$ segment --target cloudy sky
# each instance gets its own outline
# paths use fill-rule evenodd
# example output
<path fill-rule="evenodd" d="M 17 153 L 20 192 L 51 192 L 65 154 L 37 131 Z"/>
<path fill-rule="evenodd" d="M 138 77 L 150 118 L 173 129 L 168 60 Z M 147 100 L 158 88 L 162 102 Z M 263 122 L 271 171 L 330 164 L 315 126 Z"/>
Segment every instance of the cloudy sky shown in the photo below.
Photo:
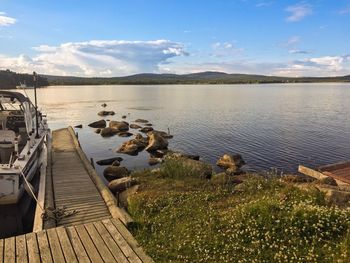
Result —
<path fill-rule="evenodd" d="M 350 74 L 350 0 L 315 0 L 303 1 L 259 0 L 104 0 L 62 0 L 58 1 L 0 0 L 0 69 L 9 69 L 20 72 L 30 72 L 34 70 L 42 74 L 85 76 L 120 76 L 138 73 L 189 73 L 203 71 L 221 71 L 229 73 L 245 73 L 286 76 L 330 76 Z"/>

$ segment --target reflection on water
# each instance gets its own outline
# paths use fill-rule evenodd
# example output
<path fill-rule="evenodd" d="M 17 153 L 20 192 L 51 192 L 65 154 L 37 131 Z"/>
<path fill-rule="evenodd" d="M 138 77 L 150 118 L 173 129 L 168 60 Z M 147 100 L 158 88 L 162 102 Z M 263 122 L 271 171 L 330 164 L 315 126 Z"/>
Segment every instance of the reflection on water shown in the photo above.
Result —
<path fill-rule="evenodd" d="M 227 152 L 241 153 L 251 169 L 268 169 L 274 167 L 287 171 L 295 171 L 299 163 L 314 165 L 330 163 L 350 159 L 350 84 L 270 84 L 268 85 L 172 85 L 150 86 L 77 86 L 48 87 L 38 90 L 40 106 L 47 115 L 52 129 L 60 128 L 69 125 L 83 124 L 85 128 L 78 130 L 79 138 L 86 153 L 95 159 L 117 155 L 114 151 L 126 138 L 113 137 L 109 138 L 102 138 L 86 125 L 98 119 L 97 112 L 103 109 L 100 104 L 107 103 L 106 110 L 113 110 L 117 114 L 110 119 L 121 120 L 121 116 L 126 115 L 129 122 L 138 118 L 149 119 L 159 131 L 169 129 L 175 136 L 170 142 L 170 147 L 187 153 L 198 154 L 206 161 L 215 163 L 219 156 Z M 117 154 L 125 159 L 122 164 L 131 168 L 147 167 L 148 154 L 143 152 L 136 157 L 130 157 Z"/>

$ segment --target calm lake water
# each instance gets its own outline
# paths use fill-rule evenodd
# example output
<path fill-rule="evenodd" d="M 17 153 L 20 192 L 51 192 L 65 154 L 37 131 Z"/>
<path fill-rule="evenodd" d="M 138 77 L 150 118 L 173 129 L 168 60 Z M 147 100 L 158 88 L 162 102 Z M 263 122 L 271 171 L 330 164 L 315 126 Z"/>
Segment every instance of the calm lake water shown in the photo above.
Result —
<path fill-rule="evenodd" d="M 101 119 L 96 113 L 102 110 L 101 103 L 108 103 L 106 110 L 113 110 L 117 114 L 105 119 L 122 120 L 122 115 L 127 115 L 126 121 L 131 122 L 138 118 L 148 119 L 156 129 L 165 131 L 169 128 L 174 137 L 170 141 L 170 148 L 192 154 L 199 154 L 203 160 L 214 164 L 219 157 L 225 153 L 240 153 L 246 161 L 248 170 L 268 170 L 273 167 L 288 172 L 296 172 L 298 164 L 321 165 L 350 159 L 350 84 L 276 84 L 254 85 L 170 85 L 150 86 L 146 85 L 124 86 L 53 86 L 37 90 L 40 107 L 47 115 L 51 129 L 55 129 L 72 125 L 83 124 L 83 129 L 77 129 L 82 146 L 87 155 L 95 160 L 121 155 L 125 159 L 121 164 L 131 169 L 148 167 L 148 152 L 143 152 L 135 157 L 115 153 L 115 149 L 119 147 L 122 142 L 131 139 L 117 137 L 103 138 L 86 124 Z M 136 134 L 137 130 L 130 130 Z M 101 167 L 97 167 L 100 173 Z"/>

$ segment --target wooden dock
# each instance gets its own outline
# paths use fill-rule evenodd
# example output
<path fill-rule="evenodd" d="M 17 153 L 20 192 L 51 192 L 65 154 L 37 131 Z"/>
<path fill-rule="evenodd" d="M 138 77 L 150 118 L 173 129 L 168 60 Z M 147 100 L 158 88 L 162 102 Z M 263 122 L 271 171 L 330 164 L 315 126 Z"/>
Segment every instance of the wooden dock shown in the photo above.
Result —
<path fill-rule="evenodd" d="M 76 226 L 54 228 L 34 233 L 27 234 L 0 240 L 0 263 L 13 262 L 42 262 L 46 263 L 55 262 L 65 262 L 69 263 L 74 262 L 94 262 L 143 263 L 153 262 L 143 251 L 121 221 L 114 219 L 107 219 L 103 220 Z"/>
<path fill-rule="evenodd" d="M 68 129 L 61 129 L 53 132 L 52 139 L 48 140 L 45 152 L 48 156 L 47 161 L 41 168 L 40 186 L 38 195 L 39 203 L 36 208 L 33 231 L 34 232 L 4 239 L 0 239 L 0 263 L 15 262 L 88 262 L 150 263 L 155 262 L 147 256 L 126 227 L 133 222 L 129 215 L 122 209 L 117 206 L 117 201 L 113 195 L 99 177 L 82 150 L 73 129 L 69 127 Z M 64 211 L 63 217 L 57 216 L 42 217 L 43 212 L 40 207 L 44 207 L 46 211 Z"/>
<path fill-rule="evenodd" d="M 105 203 L 96 186 L 91 179 L 76 150 L 72 136 L 68 129 L 62 129 L 53 131 L 52 142 L 52 178 L 54 191 L 53 196 L 56 208 L 65 208 L 65 212 L 73 214 L 58 221 L 56 226 L 68 226 L 101 220 L 111 218 L 111 215 Z"/>

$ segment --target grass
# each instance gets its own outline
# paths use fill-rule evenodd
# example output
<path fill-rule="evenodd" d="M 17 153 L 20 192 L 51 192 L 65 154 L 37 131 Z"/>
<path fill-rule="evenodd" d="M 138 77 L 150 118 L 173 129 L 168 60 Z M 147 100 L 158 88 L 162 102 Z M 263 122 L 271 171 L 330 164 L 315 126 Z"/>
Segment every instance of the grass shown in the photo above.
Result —
<path fill-rule="evenodd" d="M 283 183 L 275 179 L 259 177 L 253 175 L 246 178 L 242 184 L 236 185 L 232 183 L 213 184 L 208 180 L 198 178 L 192 170 L 175 161 L 167 161 L 156 174 L 149 171 L 138 172 L 134 174 L 142 182 L 139 192 L 130 199 L 128 210 L 137 223 L 132 232 L 151 257 L 157 262 L 350 262 L 350 210 L 336 207 L 329 204 L 323 193 L 314 188 L 302 190 L 290 184 Z"/>

